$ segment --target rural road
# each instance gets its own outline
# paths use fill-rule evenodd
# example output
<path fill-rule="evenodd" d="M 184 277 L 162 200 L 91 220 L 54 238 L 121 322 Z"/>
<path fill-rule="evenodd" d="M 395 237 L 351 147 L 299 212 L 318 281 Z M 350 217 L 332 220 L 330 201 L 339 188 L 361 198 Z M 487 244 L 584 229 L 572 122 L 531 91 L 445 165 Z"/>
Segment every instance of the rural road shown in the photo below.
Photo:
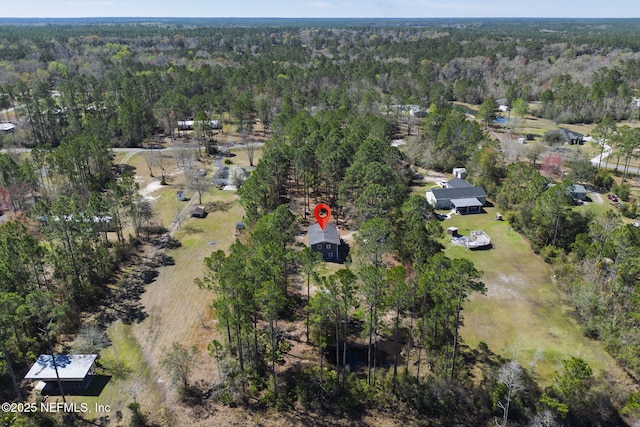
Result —
<path fill-rule="evenodd" d="M 612 151 L 612 147 L 608 145 L 602 141 L 598 141 L 598 145 L 604 146 L 604 150 L 603 150 L 602 154 L 595 157 L 590 160 L 593 165 L 597 166 L 603 162 L 610 155 Z"/>

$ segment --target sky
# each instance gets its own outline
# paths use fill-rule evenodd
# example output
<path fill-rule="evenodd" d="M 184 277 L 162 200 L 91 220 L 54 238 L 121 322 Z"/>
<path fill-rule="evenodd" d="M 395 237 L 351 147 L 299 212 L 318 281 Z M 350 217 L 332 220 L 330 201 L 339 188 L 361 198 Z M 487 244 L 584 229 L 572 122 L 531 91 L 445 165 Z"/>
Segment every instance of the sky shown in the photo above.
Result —
<path fill-rule="evenodd" d="M 0 17 L 11 18 L 118 17 L 269 17 L 296 18 L 430 18 L 453 17 L 534 17 L 583 18 L 640 18 L 640 1 L 636 0 L 351 0 L 70 0 L 35 0 L 5 1 L 0 4 Z"/>

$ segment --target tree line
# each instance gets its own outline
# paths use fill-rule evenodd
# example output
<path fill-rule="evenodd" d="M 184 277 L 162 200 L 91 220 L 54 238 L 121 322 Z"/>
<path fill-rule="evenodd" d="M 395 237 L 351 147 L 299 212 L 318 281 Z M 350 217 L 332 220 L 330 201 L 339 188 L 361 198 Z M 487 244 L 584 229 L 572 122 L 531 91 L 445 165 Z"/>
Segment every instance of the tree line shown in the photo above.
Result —
<path fill-rule="evenodd" d="M 2 302 L 2 350 L 4 359 L 0 372 L 10 378 L 16 398 L 22 400 L 17 373 L 33 362 L 33 354 L 54 352 L 58 335 L 77 331 L 81 313 L 111 295 L 107 287 L 114 279 L 120 264 L 134 254 L 138 239 L 151 218 L 151 208 L 138 192 L 138 185 L 129 173 L 116 180 L 113 171 L 110 150 L 92 135 L 79 134 L 63 139 L 57 148 L 35 149 L 28 158 L 15 158 L 11 155 L 0 152 L 2 205 L 7 207 L 7 220 L 0 225 L 0 298 Z M 125 236 L 123 232 L 129 225 L 136 236 Z"/>
<path fill-rule="evenodd" d="M 254 112 L 267 126 L 288 100 L 295 109 L 352 107 L 377 113 L 398 104 L 441 105 L 452 100 L 479 104 L 488 97 L 505 98 L 508 105 L 517 99 L 542 102 L 534 113 L 561 123 L 592 122 L 607 114 L 618 120 L 638 116 L 631 102 L 637 91 L 638 62 L 633 20 L 615 25 L 566 21 L 561 38 L 551 30 L 542 32 L 539 27 L 556 28 L 557 21 L 522 21 L 518 26 L 502 21 L 481 21 L 477 24 L 427 21 L 420 27 L 398 27 L 392 22 L 376 26 L 319 27 L 278 26 L 266 31 L 263 27 L 205 26 L 183 27 L 172 25 L 144 28 L 138 25 L 37 26 L 3 26 L 0 54 L 0 108 L 20 107 L 15 112 L 23 130 L 3 138 L 9 143 L 58 145 L 63 138 L 84 129 L 95 129 L 116 145 L 137 146 L 160 129 L 173 136 L 176 120 L 218 117 L 231 112 L 242 129 Z"/>

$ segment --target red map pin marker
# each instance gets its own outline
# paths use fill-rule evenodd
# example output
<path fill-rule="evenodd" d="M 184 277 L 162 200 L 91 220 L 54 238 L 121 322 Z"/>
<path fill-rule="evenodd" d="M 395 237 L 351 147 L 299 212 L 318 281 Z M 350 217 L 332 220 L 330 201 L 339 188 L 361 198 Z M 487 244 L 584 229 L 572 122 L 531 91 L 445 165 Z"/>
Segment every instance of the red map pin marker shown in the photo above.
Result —
<path fill-rule="evenodd" d="M 324 229 L 329 220 L 331 216 L 331 210 L 329 206 L 323 203 L 316 205 L 314 211 L 314 215 L 316 219 L 322 230 Z"/>

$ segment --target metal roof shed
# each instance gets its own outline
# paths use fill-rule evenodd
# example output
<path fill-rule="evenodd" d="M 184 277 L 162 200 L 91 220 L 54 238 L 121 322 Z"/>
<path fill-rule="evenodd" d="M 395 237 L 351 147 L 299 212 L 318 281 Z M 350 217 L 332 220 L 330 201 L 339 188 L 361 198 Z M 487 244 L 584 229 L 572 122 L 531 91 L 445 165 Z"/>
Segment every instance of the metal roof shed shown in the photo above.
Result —
<path fill-rule="evenodd" d="M 25 376 L 25 379 L 50 383 L 57 387 L 56 383 L 59 377 L 64 389 L 86 389 L 93 378 L 92 371 L 93 366 L 98 354 L 74 354 L 70 355 L 64 354 L 55 355 L 55 366 L 53 356 L 48 354 L 39 355 L 39 357 Z"/>

